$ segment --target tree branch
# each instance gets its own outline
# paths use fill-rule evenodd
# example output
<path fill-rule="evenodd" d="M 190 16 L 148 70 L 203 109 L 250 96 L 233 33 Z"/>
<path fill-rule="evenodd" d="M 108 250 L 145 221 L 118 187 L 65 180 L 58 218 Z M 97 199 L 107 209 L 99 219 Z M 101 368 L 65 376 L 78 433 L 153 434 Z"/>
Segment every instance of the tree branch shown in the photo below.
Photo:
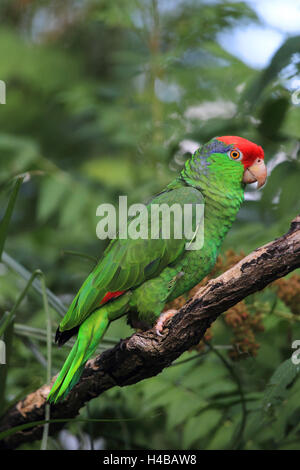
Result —
<path fill-rule="evenodd" d="M 300 267 L 300 215 L 291 222 L 290 230 L 283 236 L 255 250 L 230 269 L 200 289 L 191 300 L 186 303 L 169 322 L 161 337 L 152 329 L 142 333 L 135 333 L 130 338 L 123 340 L 112 349 L 106 351 L 87 363 L 82 378 L 63 402 L 51 406 L 51 419 L 72 418 L 76 416 L 83 404 L 115 386 L 127 386 L 156 375 L 166 368 L 185 351 L 199 343 L 206 330 L 219 315 L 251 294 L 262 289 L 275 280 Z M 46 398 L 50 390 L 50 385 L 44 385 L 21 401 L 8 411 L 0 423 L 0 432 L 15 426 L 44 419 Z M 42 426 L 37 426 L 17 432 L 0 441 L 0 448 L 15 448 L 22 443 L 40 439 L 42 432 Z M 50 434 L 55 433 L 63 424 L 50 424 Z"/>

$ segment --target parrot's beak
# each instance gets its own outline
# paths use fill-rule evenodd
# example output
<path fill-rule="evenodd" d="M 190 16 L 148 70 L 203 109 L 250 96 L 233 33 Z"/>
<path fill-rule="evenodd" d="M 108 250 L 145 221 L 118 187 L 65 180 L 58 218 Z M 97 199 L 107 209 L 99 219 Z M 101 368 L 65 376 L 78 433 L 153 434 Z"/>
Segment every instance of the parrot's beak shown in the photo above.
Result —
<path fill-rule="evenodd" d="M 243 177 L 243 182 L 247 184 L 251 184 L 252 183 L 257 182 L 257 189 L 258 189 L 264 185 L 267 177 L 267 170 L 263 159 L 259 158 L 257 158 L 253 164 L 249 167 L 245 169 Z"/>

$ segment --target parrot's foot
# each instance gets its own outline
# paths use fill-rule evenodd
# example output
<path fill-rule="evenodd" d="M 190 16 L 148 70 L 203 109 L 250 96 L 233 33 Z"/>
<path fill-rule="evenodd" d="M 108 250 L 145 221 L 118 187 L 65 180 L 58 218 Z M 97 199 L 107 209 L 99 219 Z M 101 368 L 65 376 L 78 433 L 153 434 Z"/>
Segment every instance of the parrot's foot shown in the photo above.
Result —
<path fill-rule="evenodd" d="M 157 334 L 157 335 L 162 336 L 162 334 L 161 333 L 164 327 L 164 324 L 177 313 L 177 310 L 173 309 L 171 309 L 164 312 L 162 313 L 159 318 L 155 325 L 155 330 Z"/>

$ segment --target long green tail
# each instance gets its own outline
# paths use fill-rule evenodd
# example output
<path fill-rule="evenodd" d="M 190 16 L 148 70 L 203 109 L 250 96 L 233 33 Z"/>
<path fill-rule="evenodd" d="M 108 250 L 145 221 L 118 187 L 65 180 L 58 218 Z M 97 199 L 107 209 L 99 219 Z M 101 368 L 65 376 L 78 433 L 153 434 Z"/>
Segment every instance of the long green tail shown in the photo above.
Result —
<path fill-rule="evenodd" d="M 48 397 L 49 401 L 54 403 L 66 396 L 71 389 L 79 380 L 86 362 L 94 353 L 101 339 L 105 333 L 109 325 L 108 313 L 106 308 L 102 307 L 91 314 L 82 324 L 79 329 L 77 339 L 62 368 L 54 384 Z"/>
<path fill-rule="evenodd" d="M 53 404 L 60 400 L 64 399 L 69 392 L 79 380 L 83 371 L 86 362 L 94 353 L 100 341 L 104 335 L 111 321 L 115 320 L 126 313 L 129 297 L 126 293 L 116 300 L 104 305 L 92 313 L 82 324 L 79 329 L 77 339 L 62 368 L 48 396 L 48 400 Z"/>

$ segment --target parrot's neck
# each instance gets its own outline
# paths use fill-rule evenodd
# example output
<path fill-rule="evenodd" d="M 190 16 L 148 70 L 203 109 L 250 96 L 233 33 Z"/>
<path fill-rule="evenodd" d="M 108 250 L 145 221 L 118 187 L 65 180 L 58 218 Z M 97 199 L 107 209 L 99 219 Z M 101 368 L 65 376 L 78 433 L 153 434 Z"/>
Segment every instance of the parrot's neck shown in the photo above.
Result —
<path fill-rule="evenodd" d="M 240 206 L 244 199 L 244 185 L 242 182 L 242 171 L 238 164 L 232 172 L 232 169 L 223 168 L 222 171 L 213 171 L 213 165 L 205 171 L 199 171 L 197 167 L 197 162 L 191 160 L 185 167 L 179 178 L 183 184 L 195 187 L 202 193 L 205 202 L 204 213 L 204 243 L 209 243 L 210 239 L 214 241 L 215 247 L 218 250 L 224 238 L 234 221 L 239 210 Z"/>
<path fill-rule="evenodd" d="M 218 185 L 213 182 L 203 191 L 205 200 L 204 215 L 204 231 L 205 239 L 210 240 L 212 237 L 218 250 L 227 233 L 235 220 L 241 204 L 244 199 L 244 191 L 242 185 L 236 190 L 227 189 L 226 192 L 219 188 Z"/>

